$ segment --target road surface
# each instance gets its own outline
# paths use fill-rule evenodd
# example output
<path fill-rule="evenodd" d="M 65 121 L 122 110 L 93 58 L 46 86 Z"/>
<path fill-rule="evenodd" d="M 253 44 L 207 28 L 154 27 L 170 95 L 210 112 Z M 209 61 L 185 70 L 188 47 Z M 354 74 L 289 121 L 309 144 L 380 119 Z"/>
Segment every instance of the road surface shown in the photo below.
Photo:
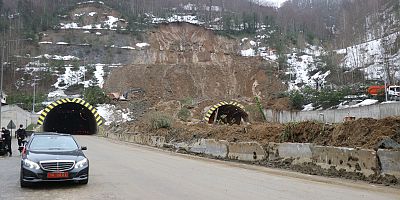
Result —
<path fill-rule="evenodd" d="M 216 199 L 223 200 L 227 199 L 272 200 L 335 200 L 339 199 L 358 200 L 400 200 L 400 189 L 370 185 L 362 182 L 355 183 L 346 180 L 332 179 L 311 176 L 290 172 L 243 164 L 212 160 L 174 153 L 136 145 L 119 142 L 93 136 L 77 136 L 78 143 L 88 147 L 87 155 L 90 161 L 90 179 L 88 185 L 63 184 L 50 185 L 42 184 L 33 188 L 23 189 L 19 187 L 19 153 L 15 151 L 13 157 L 0 157 L 0 199 L 49 199 L 53 200 L 78 199 L 108 200 L 117 199 L 161 199 L 169 200 L 190 199 L 209 200 Z"/>

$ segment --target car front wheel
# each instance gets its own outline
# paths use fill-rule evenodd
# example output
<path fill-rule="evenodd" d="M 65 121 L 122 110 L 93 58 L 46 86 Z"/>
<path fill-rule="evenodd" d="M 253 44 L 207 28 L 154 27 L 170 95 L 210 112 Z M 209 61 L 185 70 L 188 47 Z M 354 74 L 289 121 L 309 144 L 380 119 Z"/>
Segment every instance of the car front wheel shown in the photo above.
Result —
<path fill-rule="evenodd" d="M 31 184 L 30 183 L 23 180 L 22 175 L 22 171 L 20 174 L 20 186 L 21 188 L 25 188 L 31 186 Z"/>
<path fill-rule="evenodd" d="M 79 184 L 84 185 L 88 184 L 89 178 L 89 177 L 85 180 L 79 181 Z"/>

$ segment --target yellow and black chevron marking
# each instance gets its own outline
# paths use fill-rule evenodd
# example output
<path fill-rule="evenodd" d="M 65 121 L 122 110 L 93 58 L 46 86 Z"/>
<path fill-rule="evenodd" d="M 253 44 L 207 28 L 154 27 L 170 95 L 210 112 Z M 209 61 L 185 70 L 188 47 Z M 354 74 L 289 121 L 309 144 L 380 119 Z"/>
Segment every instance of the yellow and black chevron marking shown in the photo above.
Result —
<path fill-rule="evenodd" d="M 93 114 L 96 120 L 98 126 L 99 126 L 103 123 L 103 119 L 102 118 L 98 113 L 94 106 L 91 105 L 82 99 L 78 98 L 71 99 L 67 98 L 66 99 L 62 99 L 55 101 L 50 104 L 42 111 L 37 123 L 40 125 L 43 125 L 43 123 L 48 113 L 54 108 L 62 104 L 69 103 L 75 103 L 80 104 L 84 106 L 90 110 Z"/>
<path fill-rule="evenodd" d="M 236 106 L 240 108 L 244 111 L 244 106 L 236 102 L 232 101 L 228 103 L 229 102 L 224 101 L 223 102 L 219 102 L 219 103 L 211 107 L 207 112 L 204 118 L 205 121 L 209 121 L 209 119 L 214 111 L 218 109 L 220 107 L 226 105 L 231 105 Z"/>

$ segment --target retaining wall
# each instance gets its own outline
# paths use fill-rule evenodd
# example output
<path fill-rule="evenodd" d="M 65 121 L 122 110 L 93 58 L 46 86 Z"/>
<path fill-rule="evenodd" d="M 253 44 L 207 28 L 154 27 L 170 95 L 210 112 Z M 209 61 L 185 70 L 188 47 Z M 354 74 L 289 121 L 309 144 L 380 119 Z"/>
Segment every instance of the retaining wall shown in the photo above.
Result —
<path fill-rule="evenodd" d="M 266 110 L 265 113 L 268 121 L 282 123 L 296 122 L 309 121 L 317 121 L 329 123 L 338 123 L 342 122 L 346 116 L 353 116 L 357 118 L 369 118 L 382 119 L 386 117 L 395 116 L 400 116 L 400 102 L 395 102 L 393 103 L 373 105 L 354 108 L 340 109 L 331 110 L 313 111 L 300 111 L 296 112 L 292 111 L 286 111 Z"/>

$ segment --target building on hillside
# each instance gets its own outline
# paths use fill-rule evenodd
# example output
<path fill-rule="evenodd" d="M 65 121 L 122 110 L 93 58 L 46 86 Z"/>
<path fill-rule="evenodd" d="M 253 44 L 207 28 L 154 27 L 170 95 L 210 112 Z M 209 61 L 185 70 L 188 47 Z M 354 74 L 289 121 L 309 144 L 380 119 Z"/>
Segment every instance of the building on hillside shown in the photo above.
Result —
<path fill-rule="evenodd" d="M 36 124 L 39 116 L 38 114 L 29 112 L 25 110 L 24 110 L 16 105 L 3 105 L 1 109 L 1 127 L 7 127 L 7 126 L 10 122 L 12 120 L 16 127 L 17 129 L 21 123 L 25 128 L 31 124 Z M 15 130 L 16 129 L 13 129 L 13 134 Z"/>

